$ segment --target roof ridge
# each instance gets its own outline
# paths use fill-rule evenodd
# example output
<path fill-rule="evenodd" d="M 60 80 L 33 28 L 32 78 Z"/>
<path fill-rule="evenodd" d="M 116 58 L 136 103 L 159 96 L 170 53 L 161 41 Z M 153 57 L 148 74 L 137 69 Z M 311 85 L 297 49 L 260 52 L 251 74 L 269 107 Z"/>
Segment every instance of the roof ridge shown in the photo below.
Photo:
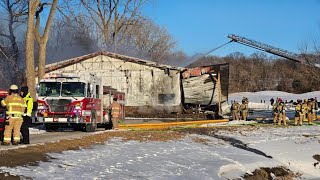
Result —
<path fill-rule="evenodd" d="M 134 63 L 143 64 L 154 67 L 162 69 L 169 69 L 182 70 L 186 68 L 181 67 L 177 67 L 158 63 L 153 61 L 147 60 L 142 59 L 125 55 L 114 53 L 106 51 L 99 51 L 97 52 L 96 52 L 80 56 L 61 61 L 59 61 L 55 63 L 47 64 L 46 67 L 46 73 L 51 72 L 58 69 L 72 65 L 97 56 L 102 55 L 110 57 L 115 58 Z M 37 76 L 37 71 L 36 74 Z"/>

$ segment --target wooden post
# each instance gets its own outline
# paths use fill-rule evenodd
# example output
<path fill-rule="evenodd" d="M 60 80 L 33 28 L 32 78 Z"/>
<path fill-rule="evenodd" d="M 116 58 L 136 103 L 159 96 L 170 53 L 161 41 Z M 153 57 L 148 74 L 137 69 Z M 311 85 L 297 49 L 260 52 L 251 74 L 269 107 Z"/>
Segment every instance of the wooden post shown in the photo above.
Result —
<path fill-rule="evenodd" d="M 218 89 L 218 110 L 220 116 L 221 114 L 221 89 L 220 76 L 220 72 L 219 70 L 217 75 L 218 75 L 217 87 Z"/>

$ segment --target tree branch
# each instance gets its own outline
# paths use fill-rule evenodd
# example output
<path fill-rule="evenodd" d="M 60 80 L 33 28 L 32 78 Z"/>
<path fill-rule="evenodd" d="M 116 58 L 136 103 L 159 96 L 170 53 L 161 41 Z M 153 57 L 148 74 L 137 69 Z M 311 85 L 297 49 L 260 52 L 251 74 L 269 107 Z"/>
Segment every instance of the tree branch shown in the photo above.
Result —
<path fill-rule="evenodd" d="M 48 39 L 48 37 L 51 25 L 53 21 L 54 16 L 57 5 L 59 0 L 53 0 L 53 3 L 51 7 L 48 19 L 45 27 L 44 33 L 43 37 L 44 36 L 46 42 Z"/>
<path fill-rule="evenodd" d="M 40 31 L 39 33 L 40 29 L 39 31 L 40 27 L 40 17 L 39 15 L 36 19 L 36 24 L 33 30 L 34 31 L 34 35 L 36 39 L 36 41 L 39 43 L 37 44 L 41 44 L 41 40 L 42 38 L 40 36 Z"/>
<path fill-rule="evenodd" d="M 10 36 L 6 34 L 0 32 L 0 36 L 10 39 Z"/>

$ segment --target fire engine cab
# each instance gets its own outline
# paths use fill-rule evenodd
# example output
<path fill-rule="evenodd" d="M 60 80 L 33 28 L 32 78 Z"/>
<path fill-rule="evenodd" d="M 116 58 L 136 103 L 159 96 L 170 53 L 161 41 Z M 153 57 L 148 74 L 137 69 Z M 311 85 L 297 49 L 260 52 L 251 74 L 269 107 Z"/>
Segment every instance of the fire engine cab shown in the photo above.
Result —
<path fill-rule="evenodd" d="M 96 130 L 97 126 L 107 127 L 108 120 L 104 118 L 102 101 L 103 95 L 103 88 L 101 83 L 101 79 L 93 75 L 83 78 L 71 76 L 66 76 L 62 74 L 48 74 L 50 75 L 41 80 L 37 86 L 37 95 L 38 109 L 36 115 L 36 119 L 35 123 L 43 123 L 47 130 L 55 130 L 61 127 L 72 127 L 79 130 L 83 130 L 88 132 L 92 132 Z"/>

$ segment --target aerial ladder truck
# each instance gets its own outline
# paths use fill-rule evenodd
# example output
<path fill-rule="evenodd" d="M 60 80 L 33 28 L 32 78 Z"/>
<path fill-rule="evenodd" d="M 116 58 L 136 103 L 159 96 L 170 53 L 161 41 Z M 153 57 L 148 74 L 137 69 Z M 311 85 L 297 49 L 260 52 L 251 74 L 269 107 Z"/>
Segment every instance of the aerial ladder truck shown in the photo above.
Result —
<path fill-rule="evenodd" d="M 302 58 L 297 54 L 269 45 L 253 40 L 247 38 L 232 34 L 228 35 L 228 38 L 232 39 L 231 40 L 230 42 L 236 42 L 253 48 L 270 53 L 284 58 L 310 66 L 314 66 L 320 68 L 320 64 L 315 62 L 310 61 Z"/>

